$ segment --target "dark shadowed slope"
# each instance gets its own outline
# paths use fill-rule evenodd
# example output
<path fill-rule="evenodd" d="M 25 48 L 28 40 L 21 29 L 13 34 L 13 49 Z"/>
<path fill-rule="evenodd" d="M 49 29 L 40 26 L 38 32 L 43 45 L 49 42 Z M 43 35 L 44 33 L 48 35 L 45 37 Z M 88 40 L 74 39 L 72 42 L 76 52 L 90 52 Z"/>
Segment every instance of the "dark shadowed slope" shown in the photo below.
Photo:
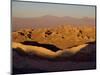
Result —
<path fill-rule="evenodd" d="M 31 41 L 23 41 L 25 42 L 20 42 L 25 45 L 30 45 L 42 47 L 49 49 L 55 52 L 59 50 L 61 50 L 61 49 L 53 45 L 49 44 L 42 44 L 37 42 Z"/>
<path fill-rule="evenodd" d="M 79 70 L 94 69 L 96 68 L 96 60 L 95 62 L 96 56 L 96 50 L 95 43 L 89 43 L 89 45 L 88 45 L 84 48 L 83 48 L 77 53 L 72 57 L 71 57 L 68 59 L 65 58 L 64 60 L 51 60 L 44 58 L 39 57 L 34 55 L 32 55 L 32 57 L 22 52 L 20 52 L 20 50 L 13 49 L 13 73 L 15 74 L 19 74 L 32 73 L 36 73 L 49 72 L 64 71 Z"/>
<path fill-rule="evenodd" d="M 96 62 L 96 42 L 89 42 L 88 44 L 90 45 L 87 45 L 87 46 L 83 48 L 72 57 L 71 58 L 70 60 L 75 61 L 92 61 Z"/>

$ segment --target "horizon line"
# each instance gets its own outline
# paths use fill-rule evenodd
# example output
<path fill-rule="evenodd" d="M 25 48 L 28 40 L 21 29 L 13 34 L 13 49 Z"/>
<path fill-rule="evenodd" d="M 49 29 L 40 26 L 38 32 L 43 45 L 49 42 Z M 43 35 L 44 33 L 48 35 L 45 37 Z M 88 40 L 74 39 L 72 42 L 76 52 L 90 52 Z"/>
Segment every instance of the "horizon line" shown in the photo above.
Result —
<path fill-rule="evenodd" d="M 67 16 L 61 16 L 49 15 L 43 15 L 43 16 L 31 17 L 22 17 L 16 16 L 12 16 L 12 18 L 37 18 L 46 17 L 50 16 L 48 17 L 55 17 L 62 18 L 67 17 L 79 19 L 86 18 L 92 19 L 96 19 L 96 17 L 89 17 L 87 16 L 79 17 Z"/>

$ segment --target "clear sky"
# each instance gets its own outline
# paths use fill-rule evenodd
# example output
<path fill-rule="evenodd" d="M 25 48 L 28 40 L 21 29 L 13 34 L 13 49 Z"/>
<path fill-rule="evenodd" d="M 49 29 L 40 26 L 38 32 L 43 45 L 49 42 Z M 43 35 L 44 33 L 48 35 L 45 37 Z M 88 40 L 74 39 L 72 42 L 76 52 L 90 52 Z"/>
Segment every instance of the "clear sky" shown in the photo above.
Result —
<path fill-rule="evenodd" d="M 77 5 L 79 6 L 75 5 L 69 5 L 65 4 L 67 5 L 63 4 L 55 4 L 41 3 L 27 2 L 21 2 L 13 1 L 12 4 L 12 16 L 15 17 L 25 17 L 25 18 L 29 17 L 27 18 L 32 17 L 38 17 L 47 15 L 60 16 L 58 17 L 69 16 L 78 18 L 87 17 L 94 18 L 95 16 L 95 6 L 81 6 Z"/>

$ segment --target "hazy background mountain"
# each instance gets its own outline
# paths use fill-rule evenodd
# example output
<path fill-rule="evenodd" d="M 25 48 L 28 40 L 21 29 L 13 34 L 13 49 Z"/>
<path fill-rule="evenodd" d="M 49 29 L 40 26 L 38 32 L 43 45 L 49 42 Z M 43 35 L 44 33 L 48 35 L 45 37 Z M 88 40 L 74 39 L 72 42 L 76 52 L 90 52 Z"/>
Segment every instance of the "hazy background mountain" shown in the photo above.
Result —
<path fill-rule="evenodd" d="M 95 19 L 93 18 L 84 17 L 82 18 L 76 18 L 67 16 L 61 17 L 53 16 L 49 15 L 45 15 L 45 16 L 38 17 L 28 18 L 12 17 L 12 27 L 13 31 L 15 31 L 19 29 L 26 28 L 35 28 L 48 27 L 52 27 L 60 25 L 73 25 L 77 26 L 86 25 L 95 26 Z"/>

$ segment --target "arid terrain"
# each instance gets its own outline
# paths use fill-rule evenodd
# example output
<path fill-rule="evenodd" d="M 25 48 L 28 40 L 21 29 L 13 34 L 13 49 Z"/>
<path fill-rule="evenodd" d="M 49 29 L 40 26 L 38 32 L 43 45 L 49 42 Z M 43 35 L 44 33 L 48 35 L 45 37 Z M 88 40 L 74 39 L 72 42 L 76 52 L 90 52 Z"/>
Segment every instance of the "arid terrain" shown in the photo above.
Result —
<path fill-rule="evenodd" d="M 96 37 L 94 36 L 96 35 L 95 32 L 95 27 L 93 26 L 77 26 L 63 25 L 64 26 L 60 26 L 53 28 L 45 28 L 29 29 L 21 29 L 12 33 L 12 41 L 15 42 L 21 42 L 28 41 L 32 41 L 44 44 L 51 44 L 57 46 L 59 48 L 64 49 L 75 46 L 89 42 L 94 41 L 95 41 Z"/>
<path fill-rule="evenodd" d="M 63 4 L 39 2 L 33 2 L 15 1 L 16 0 L 12 1 L 12 18 L 11 16 L 12 22 L 11 20 L 12 27 L 11 36 L 12 44 L 11 42 L 12 52 L 12 72 L 14 75 L 17 74 L 38 73 L 51 72 L 67 71 L 84 70 L 96 69 L 96 6 L 94 5 L 81 5 L 67 4 Z"/>
<path fill-rule="evenodd" d="M 78 70 L 91 69 L 95 69 L 96 67 L 96 31 L 95 26 L 78 26 L 66 25 L 63 25 L 52 28 L 33 28 L 27 29 L 29 28 L 22 29 L 12 32 L 12 39 L 13 57 L 13 71 L 15 74 L 24 73 L 29 73 L 46 72 L 61 71 Z M 26 67 L 28 68 L 25 68 Z"/>

